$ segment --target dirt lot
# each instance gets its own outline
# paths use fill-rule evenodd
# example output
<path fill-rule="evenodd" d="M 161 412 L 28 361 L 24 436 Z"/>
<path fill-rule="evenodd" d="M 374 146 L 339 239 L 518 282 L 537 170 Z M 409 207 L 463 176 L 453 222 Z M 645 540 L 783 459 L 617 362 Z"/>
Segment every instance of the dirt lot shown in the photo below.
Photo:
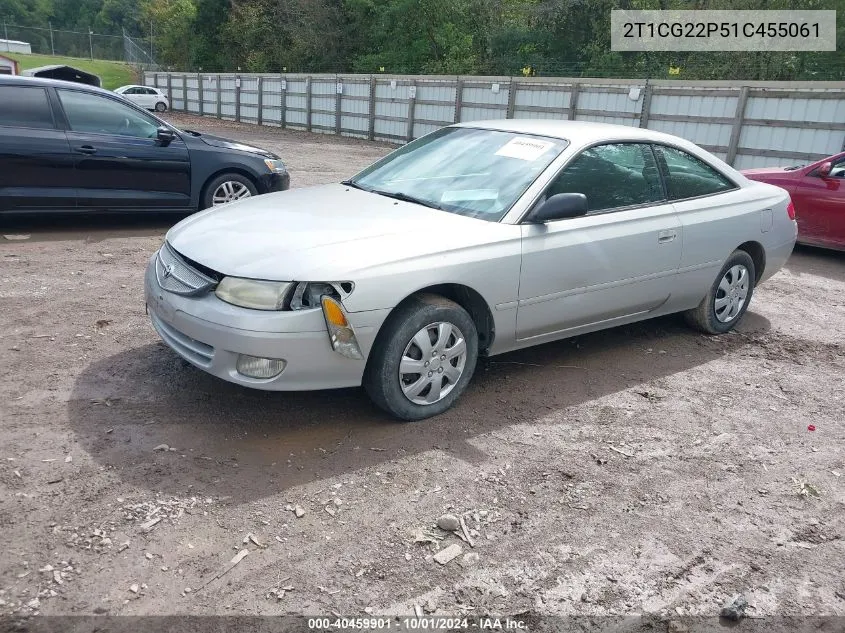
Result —
<path fill-rule="evenodd" d="M 455 409 L 432 421 L 397 425 L 375 410 L 360 390 L 293 394 L 249 392 L 190 367 L 156 339 L 144 312 L 142 276 L 169 223 L 161 218 L 121 221 L 98 218 L 6 225 L 1 233 L 29 233 L 28 241 L 0 240 L 0 526 L 0 609 L 3 613 L 84 614 L 413 614 L 415 604 L 428 613 L 592 615 L 653 613 L 668 617 L 714 614 L 733 593 L 748 597 L 748 615 L 845 615 L 845 254 L 800 248 L 782 271 L 760 288 L 738 332 L 715 338 L 698 335 L 671 317 L 481 361 L 474 383 Z M 386 152 L 387 146 L 193 119 L 191 127 L 222 133 L 274 149 L 289 162 L 295 186 L 338 180 Z M 475 548 L 433 526 L 444 511 L 464 515 Z M 471 553 L 442 566 L 431 555 L 452 543 Z M 217 579 L 241 548 L 250 554 Z"/>

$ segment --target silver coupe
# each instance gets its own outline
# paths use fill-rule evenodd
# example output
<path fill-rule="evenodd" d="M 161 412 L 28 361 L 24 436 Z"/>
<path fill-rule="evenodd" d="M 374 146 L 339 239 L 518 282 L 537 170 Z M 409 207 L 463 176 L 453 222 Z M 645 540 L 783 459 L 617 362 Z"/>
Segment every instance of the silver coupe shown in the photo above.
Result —
<path fill-rule="evenodd" d="M 155 330 L 176 353 L 203 370 L 237 384 L 265 390 L 305 390 L 363 386 L 375 404 L 402 420 L 416 420 L 439 414 L 453 405 L 470 383 L 479 355 L 489 356 L 665 314 L 683 312 L 691 325 L 711 335 L 727 332 L 742 319 L 756 286 L 783 267 L 798 234 L 791 200 L 784 189 L 752 181 L 691 142 L 655 131 L 597 123 L 531 120 L 501 120 L 450 125 L 402 147 L 345 182 L 260 196 L 192 215 L 172 228 L 151 260 L 145 277 L 146 303 Z"/>

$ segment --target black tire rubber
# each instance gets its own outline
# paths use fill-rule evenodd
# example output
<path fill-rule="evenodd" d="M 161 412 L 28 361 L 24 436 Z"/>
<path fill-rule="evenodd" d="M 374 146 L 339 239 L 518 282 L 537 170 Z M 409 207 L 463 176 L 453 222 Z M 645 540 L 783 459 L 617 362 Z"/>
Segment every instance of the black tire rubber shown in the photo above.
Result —
<path fill-rule="evenodd" d="M 403 421 L 415 421 L 438 415 L 449 409 L 465 390 L 473 375 L 478 357 L 478 337 L 475 325 L 469 314 L 458 304 L 439 295 L 419 294 L 408 299 L 391 314 L 378 336 L 370 353 L 363 381 L 364 390 L 378 407 Z M 402 391 L 399 380 L 399 364 L 403 353 L 411 338 L 426 325 L 440 321 L 452 323 L 460 329 L 466 341 L 467 355 L 464 371 L 451 392 L 441 400 L 429 405 L 419 405 L 410 401 Z"/>
<path fill-rule="evenodd" d="M 736 250 L 729 257 L 717 276 L 707 294 L 697 307 L 684 313 L 685 318 L 688 324 L 704 333 L 714 335 L 726 333 L 735 327 L 742 319 L 751 301 L 755 287 L 756 273 L 754 262 L 751 256 L 743 250 Z M 719 284 L 728 269 L 737 264 L 744 265 L 749 272 L 750 280 L 748 294 L 744 304 L 738 315 L 729 322 L 723 323 L 717 319 L 715 311 L 715 300 Z"/>
<path fill-rule="evenodd" d="M 154 108 L 156 112 L 161 112 L 159 113 L 165 112 L 168 110 L 167 105 L 163 102 L 157 102 Z"/>
<path fill-rule="evenodd" d="M 246 186 L 249 190 L 252 196 L 258 195 L 258 191 L 254 183 L 247 177 L 241 174 L 233 172 L 228 172 L 222 174 L 207 182 L 203 190 L 201 202 L 201 208 L 204 209 L 210 208 L 213 204 L 213 193 L 221 184 L 227 181 L 236 181 Z"/>

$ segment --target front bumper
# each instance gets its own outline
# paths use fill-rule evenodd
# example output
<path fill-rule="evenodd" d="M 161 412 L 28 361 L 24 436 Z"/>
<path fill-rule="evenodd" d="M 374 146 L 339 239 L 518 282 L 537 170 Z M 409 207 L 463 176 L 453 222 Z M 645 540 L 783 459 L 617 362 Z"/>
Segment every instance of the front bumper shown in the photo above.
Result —
<path fill-rule="evenodd" d="M 280 173 L 275 173 L 265 174 L 260 177 L 258 183 L 258 189 L 261 194 L 288 190 L 290 187 L 290 176 L 288 172 Z"/>
<path fill-rule="evenodd" d="M 366 361 L 345 358 L 332 350 L 321 310 L 274 312 L 245 309 L 225 303 L 211 293 L 198 297 L 180 296 L 161 289 L 155 274 L 155 255 L 151 260 L 145 275 L 145 296 L 147 308 L 153 327 L 164 342 L 180 356 L 195 366 L 222 379 L 245 386 L 264 390 L 291 391 L 352 387 L 360 386 Z M 348 314 L 365 359 L 368 355 L 376 335 L 389 310 L 378 310 Z M 285 368 L 276 378 L 258 379 L 239 374 L 236 367 L 239 354 L 286 360 Z"/>

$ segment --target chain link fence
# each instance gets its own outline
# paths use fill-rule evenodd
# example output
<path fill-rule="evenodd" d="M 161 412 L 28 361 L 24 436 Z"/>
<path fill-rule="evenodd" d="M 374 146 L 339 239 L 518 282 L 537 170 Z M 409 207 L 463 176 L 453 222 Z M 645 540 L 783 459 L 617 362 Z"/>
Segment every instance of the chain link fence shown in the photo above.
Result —
<path fill-rule="evenodd" d="M 114 35 L 89 32 L 63 30 L 50 27 L 29 27 L 3 22 L 0 37 L 7 40 L 26 42 L 30 45 L 32 54 L 119 61 L 123 61 L 147 70 L 158 70 L 152 55 L 150 42 L 125 35 Z"/>

